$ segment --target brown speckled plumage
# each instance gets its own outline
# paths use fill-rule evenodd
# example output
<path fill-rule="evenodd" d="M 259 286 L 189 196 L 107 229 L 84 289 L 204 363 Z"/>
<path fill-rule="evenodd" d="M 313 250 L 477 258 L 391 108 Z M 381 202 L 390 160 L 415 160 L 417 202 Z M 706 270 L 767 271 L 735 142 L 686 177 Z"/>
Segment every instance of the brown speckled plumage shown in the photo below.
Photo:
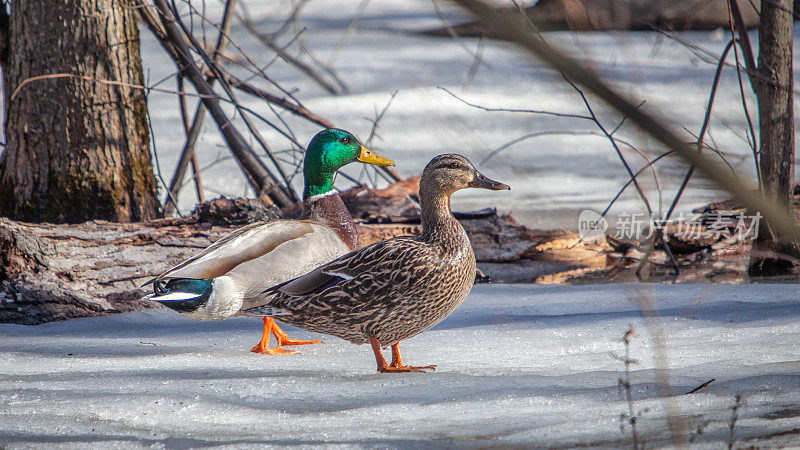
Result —
<path fill-rule="evenodd" d="M 295 280 L 264 292 L 271 297 L 265 306 L 252 309 L 247 313 L 272 315 L 280 321 L 312 331 L 333 335 L 358 344 L 366 343 L 376 337 L 384 347 L 427 330 L 442 320 L 463 302 L 471 289 L 475 276 L 475 257 L 467 235 L 450 210 L 450 195 L 463 187 L 481 187 L 491 189 L 508 189 L 505 185 L 489 180 L 475 170 L 465 157 L 449 154 L 436 157 L 426 166 L 420 185 L 423 233 L 417 237 L 400 237 L 379 242 L 343 256 Z"/>

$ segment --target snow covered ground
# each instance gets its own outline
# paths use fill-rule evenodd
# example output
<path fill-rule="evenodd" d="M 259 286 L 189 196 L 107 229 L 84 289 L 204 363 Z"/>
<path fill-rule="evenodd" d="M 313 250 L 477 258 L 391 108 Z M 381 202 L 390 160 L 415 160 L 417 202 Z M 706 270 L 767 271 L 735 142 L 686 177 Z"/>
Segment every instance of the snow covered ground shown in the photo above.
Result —
<path fill-rule="evenodd" d="M 501 208 L 513 211 L 522 222 L 537 227 L 576 227 L 578 214 L 584 207 L 602 211 L 629 177 L 605 137 L 561 133 L 598 132 L 594 123 L 579 119 L 515 113 L 487 112 L 465 105 L 440 88 L 445 88 L 466 100 L 486 107 L 536 109 L 565 113 L 587 114 L 579 96 L 545 66 L 504 43 L 486 42 L 481 52 L 484 63 L 472 71 L 478 39 L 435 38 L 416 35 L 413 31 L 439 27 L 442 23 L 430 0 L 377 0 L 371 1 L 311 0 L 304 7 L 297 23 L 307 44 L 318 59 L 329 64 L 350 88 L 346 95 L 330 96 L 295 69 L 277 62 L 266 69 L 271 77 L 295 94 L 311 110 L 366 139 L 373 119 L 397 90 L 396 96 L 382 121 L 374 147 L 398 162 L 397 170 L 404 175 L 420 173 L 425 163 L 437 153 L 460 152 L 477 162 L 509 141 L 532 133 L 551 132 L 513 145 L 480 167 L 488 175 L 513 186 Z M 716 65 L 701 60 L 682 45 L 652 32 L 628 33 L 550 33 L 546 36 L 580 55 L 627 94 L 662 112 L 677 130 L 683 127 L 696 134 L 701 126 Z M 753 181 L 753 157 L 744 137 L 746 128 L 735 71 L 729 67 L 723 72 L 708 135 L 747 182 Z M 183 140 L 175 95 L 153 92 L 149 100 L 163 175 L 168 181 Z M 654 209 L 665 211 L 686 170 L 679 162 L 669 159 L 658 162 L 662 198 L 652 174 L 641 178 Z M 244 181 L 232 160 L 205 172 L 206 186 L 213 191 L 239 197 L 245 192 Z M 293 2 L 265 3 L 251 0 L 248 9 L 258 28 L 266 32 L 278 30 Z M 151 36 L 144 32 L 142 49 L 144 62 L 152 83 L 175 70 Z M 201 166 L 228 154 L 214 126 L 209 120 L 198 148 Z M 729 38 L 723 31 L 680 33 L 680 38 L 719 55 Z M 687 210 L 721 196 L 698 178 L 692 182 L 678 210 Z M 234 20 L 233 41 L 259 63 L 270 62 L 272 57 Z M 634 144 L 651 159 L 662 152 L 632 126 L 624 126 L 617 136 Z M 453 206 L 463 210 L 484 208 L 491 203 L 485 192 L 459 192 Z M 320 127 L 283 114 L 303 145 Z M 643 209 L 633 189 L 621 198 L 613 213 L 637 213 Z M 264 124 L 260 130 L 274 150 L 289 149 L 289 142 Z M 593 100 L 593 104 L 605 126 L 612 130 L 621 119 Z M 463 14 L 438 1 L 449 24 L 467 20 Z M 643 167 L 646 159 L 623 145 L 623 151 L 634 168 Z M 193 207 L 195 199 L 191 189 L 186 189 L 180 200 L 184 213 Z M 263 102 L 246 99 L 246 105 L 272 118 Z M 206 1 L 210 17 L 221 14 L 216 1 Z M 357 176 L 362 168 L 352 165 L 347 171 Z M 295 33 L 289 32 L 279 43 L 287 43 Z M 750 111 L 755 111 L 755 99 L 750 95 Z M 296 44 L 289 51 L 299 55 Z M 160 87 L 172 88 L 171 81 Z"/>
<path fill-rule="evenodd" d="M 636 436 L 649 447 L 673 446 L 670 430 L 698 447 L 757 446 L 800 446 L 800 305 L 797 286 L 606 285 L 600 286 L 479 285 L 460 309 L 432 330 L 401 344 L 406 363 L 439 365 L 432 374 L 377 375 L 370 348 L 327 337 L 324 344 L 299 348 L 301 355 L 274 357 L 249 353 L 260 334 L 260 320 L 250 317 L 198 324 L 165 309 L 35 326 L 0 325 L 0 447 L 250 447 L 290 445 L 344 447 L 628 446 L 634 436 L 629 424 L 621 429 L 621 414 L 637 415 Z M 366 1 L 310 0 L 300 18 L 304 38 L 317 57 L 333 66 L 351 90 L 345 95 L 331 97 L 293 69 L 275 63 L 268 74 L 299 97 L 309 109 L 366 138 L 374 116 L 397 90 L 373 147 L 398 162 L 400 174 L 415 175 L 434 154 L 456 151 L 477 162 L 512 139 L 532 133 L 595 131 L 594 124 L 576 119 L 481 111 L 456 100 L 439 87 L 486 107 L 543 109 L 557 112 L 586 113 L 579 97 L 547 68 L 505 44 L 486 43 L 481 53 L 486 63 L 471 74 L 474 57 L 452 39 L 417 36 L 408 31 L 441 26 L 430 1 L 388 0 Z M 606 140 L 592 135 L 549 135 L 524 140 L 478 168 L 513 187 L 500 204 L 528 225 L 574 227 L 581 208 L 601 210 L 628 178 Z M 584 56 L 623 91 L 667 114 L 673 125 L 698 132 L 715 68 L 676 43 L 652 33 L 553 33 L 548 36 Z M 709 134 L 745 179 L 753 179 L 734 71 L 725 69 Z M 152 92 L 149 99 L 161 171 L 168 180 L 183 141 L 175 95 Z M 237 166 L 228 160 L 203 173 L 209 191 L 238 197 L 246 191 Z M 659 171 L 665 205 L 659 205 L 656 183 L 648 177 L 644 184 L 656 209 L 666 207 L 683 174 L 681 164 L 666 160 Z M 141 49 L 151 84 L 175 69 L 146 31 Z M 250 2 L 249 10 L 257 24 L 268 32 L 282 25 L 288 2 Z M 208 120 L 198 148 L 201 166 L 228 154 L 213 125 Z M 494 193 L 462 192 L 454 200 L 454 209 L 476 209 L 502 201 Z M 681 38 L 719 54 L 728 39 L 722 32 L 681 33 Z M 680 205 L 685 210 L 721 195 L 695 180 Z M 232 31 L 235 42 L 263 63 L 271 59 L 237 22 Z M 632 324 L 630 405 L 618 381 L 625 376 L 623 335 Z M 618 134 L 653 156 L 659 150 L 633 128 L 623 127 Z M 283 115 L 301 142 L 307 142 L 319 127 Z M 640 212 L 639 202 L 631 192 L 622 198 L 615 212 Z M 260 130 L 275 149 L 290 149 L 289 142 L 265 126 Z M 644 322 L 641 308 L 652 297 L 657 318 Z M 595 104 L 605 125 L 613 129 L 619 118 Z M 195 203 L 189 188 L 180 199 L 184 213 Z M 347 31 L 361 4 L 366 6 L 353 34 Z M 455 24 L 464 16 L 445 7 L 444 17 Z M 246 105 L 268 114 L 261 102 L 246 100 Z M 320 337 L 290 328 L 293 338 Z M 645 160 L 624 149 L 635 167 Z M 682 395 L 712 379 L 716 380 L 692 395 Z M 478 41 L 466 38 L 462 43 L 474 52 Z M 219 8 L 209 0 L 209 14 L 219 14 Z M 658 383 L 660 374 L 668 376 L 669 384 Z"/>
<path fill-rule="evenodd" d="M 325 339 L 325 343 L 299 348 L 301 355 L 273 357 L 249 353 L 260 333 L 258 318 L 240 318 L 214 323 L 196 323 L 164 309 L 34 326 L 0 325 L 0 447 L 158 447 L 181 448 L 211 445 L 231 448 L 296 445 L 305 446 L 446 447 L 527 446 L 558 447 L 630 445 L 631 428 L 620 429 L 620 416 L 630 409 L 617 380 L 624 377 L 624 364 L 612 355 L 624 356 L 623 333 L 633 325 L 629 357 L 639 361 L 631 367 L 632 410 L 637 414 L 636 436 L 649 447 L 672 446 L 667 417 L 699 448 L 726 448 L 737 393 L 741 396 L 732 435 L 736 446 L 800 446 L 800 307 L 796 285 L 707 286 L 695 285 L 598 286 L 482 285 L 475 288 L 465 304 L 433 330 L 401 343 L 405 363 L 439 365 L 436 373 L 377 374 L 370 348 L 289 328 L 292 337 Z M 670 388 L 658 383 L 652 335 L 663 341 Z M 640 307 L 652 297 L 657 318 L 645 325 Z M 694 394 L 682 395 L 712 378 L 716 380 Z M 660 393 L 675 393 L 665 400 Z"/>

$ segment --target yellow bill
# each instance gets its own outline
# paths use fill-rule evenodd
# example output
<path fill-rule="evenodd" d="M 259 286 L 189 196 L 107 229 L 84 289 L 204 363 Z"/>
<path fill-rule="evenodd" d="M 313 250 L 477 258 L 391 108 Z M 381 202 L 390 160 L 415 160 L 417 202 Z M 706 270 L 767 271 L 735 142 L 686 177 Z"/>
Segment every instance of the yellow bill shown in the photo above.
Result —
<path fill-rule="evenodd" d="M 368 149 L 361 145 L 361 150 L 357 160 L 363 163 L 373 164 L 380 166 L 395 166 L 395 163 L 393 161 L 378 155 L 372 151 Z"/>

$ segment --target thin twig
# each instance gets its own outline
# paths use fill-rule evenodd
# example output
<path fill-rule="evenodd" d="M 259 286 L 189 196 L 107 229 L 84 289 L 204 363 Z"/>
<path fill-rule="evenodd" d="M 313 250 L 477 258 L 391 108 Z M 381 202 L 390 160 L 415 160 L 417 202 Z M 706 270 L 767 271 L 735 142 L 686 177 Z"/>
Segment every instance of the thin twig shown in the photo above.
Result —
<path fill-rule="evenodd" d="M 434 0 L 433 2 L 434 10 L 445 29 L 450 36 L 467 54 L 471 56 L 474 62 L 473 65 L 483 65 L 490 68 L 489 64 L 482 60 L 481 56 L 479 51 L 473 51 L 467 47 L 467 46 L 451 26 L 445 19 L 438 5 L 438 1 Z"/>
<path fill-rule="evenodd" d="M 195 148 L 205 116 L 205 108 L 202 102 L 198 102 L 191 125 L 186 126 L 187 113 L 181 96 L 181 111 L 186 132 L 186 139 L 182 149 L 171 180 L 167 198 L 164 207 L 164 215 L 168 216 L 179 207 L 174 199 L 178 197 L 184 175 L 188 164 L 191 163 L 193 171 L 198 200 L 202 201 L 203 196 L 197 172 L 197 166 Z M 219 59 L 220 55 L 228 41 L 226 32 L 230 27 L 232 14 L 237 0 L 226 0 L 220 30 L 215 47 L 211 56 L 212 61 Z M 213 86 L 213 79 L 207 79 L 209 86 Z M 178 80 L 184 79 L 181 74 Z M 204 24 L 205 20 L 200 22 Z"/>
<path fill-rule="evenodd" d="M 726 158 L 726 154 L 720 151 L 715 147 L 716 143 L 715 143 L 712 135 L 709 130 L 707 133 L 712 142 L 713 145 L 709 145 L 708 143 L 703 143 L 703 148 L 710 151 L 715 154 L 719 156 L 720 159 L 730 171 L 732 175 L 737 176 L 733 165 L 729 162 L 727 157 L 731 157 L 732 156 L 737 157 L 743 160 L 747 158 L 747 156 L 732 154 L 734 155 L 728 154 Z M 697 140 L 699 136 L 684 127 L 683 128 L 686 132 Z"/>
<path fill-rule="evenodd" d="M 685 395 L 693 394 L 703 389 L 709 385 L 717 379 L 713 378 L 709 380 L 692 389 L 684 394 Z"/>
<path fill-rule="evenodd" d="M 650 26 L 653 30 L 679 43 L 686 48 L 702 61 L 711 64 L 716 64 L 718 60 L 719 56 L 699 45 L 691 43 L 683 39 L 678 35 L 669 31 L 654 26 Z M 790 91 L 789 86 L 783 85 L 773 80 L 772 81 L 756 70 L 750 70 L 745 67 L 739 66 L 739 70 L 741 70 L 759 82 L 785 90 Z M 800 88 L 794 88 L 790 90 L 796 95 L 800 95 Z M 733 67 L 737 67 L 733 64 L 725 63 L 726 66 Z"/>
<path fill-rule="evenodd" d="M 386 105 L 384 107 L 372 122 L 372 126 L 368 137 L 365 143 L 367 146 L 371 145 L 373 139 L 376 135 L 376 131 L 380 122 L 383 118 L 391 105 L 398 92 L 396 89 L 392 94 Z"/>
<path fill-rule="evenodd" d="M 155 134 L 152 123 L 152 118 L 148 108 L 145 109 L 149 132 L 151 137 L 150 142 L 152 154 L 155 161 L 156 171 L 156 175 L 161 184 L 168 192 L 167 185 L 163 177 L 160 165 L 160 161 L 156 144 Z M 144 90 L 145 100 L 145 104 L 149 106 L 149 90 Z M 149 72 L 148 74 L 148 80 L 149 78 Z"/>
<path fill-rule="evenodd" d="M 241 80 L 224 69 L 222 72 L 225 79 L 231 86 L 244 92 L 264 100 L 270 103 L 280 107 L 298 116 L 320 125 L 326 128 L 333 128 L 334 126 L 332 122 L 312 112 L 300 105 L 292 103 L 285 99 L 273 95 L 251 84 Z"/>
<path fill-rule="evenodd" d="M 354 14 L 351 20 L 334 47 L 331 51 L 327 61 L 327 65 L 333 65 L 338 58 L 339 53 L 347 41 L 355 32 L 359 22 L 363 16 L 371 0 L 361 0 L 361 1 Z"/>
<path fill-rule="evenodd" d="M 670 368 L 669 359 L 667 353 L 666 336 L 659 322 L 657 303 L 653 297 L 650 289 L 644 285 L 639 285 L 636 295 L 629 296 L 629 300 L 640 310 L 652 344 L 653 357 L 655 364 L 655 381 L 658 392 L 667 412 L 666 418 L 669 426 L 673 446 L 686 449 L 688 441 L 688 425 L 684 417 L 680 412 L 673 389 L 671 385 L 669 372 Z"/>
<path fill-rule="evenodd" d="M 583 135 L 598 136 L 599 134 L 594 131 L 569 131 L 571 130 L 555 131 L 543 131 L 530 133 L 508 141 L 492 151 L 477 164 L 480 165 L 484 165 L 491 159 L 502 151 L 526 140 L 538 137 L 555 135 L 562 136 L 568 135 L 577 136 Z"/>
<path fill-rule="evenodd" d="M 582 90 L 563 74 L 562 75 L 565 81 L 578 92 L 590 114 L 591 119 L 598 127 L 611 143 L 623 165 L 628 173 L 631 180 L 647 210 L 650 217 L 653 217 L 653 211 L 645 194 L 632 170 L 627 162 L 613 137 L 600 122 Z M 668 244 L 660 230 L 656 229 L 653 234 L 653 240 L 646 253 L 640 262 L 635 272 L 638 278 L 642 280 L 642 271 L 654 249 L 656 240 L 660 241 L 664 247 L 665 252 L 669 259 L 675 276 L 677 276 L 680 270 L 677 261 L 671 251 Z M 661 193 L 660 184 L 656 175 L 656 181 L 659 193 Z M 638 152 L 644 156 L 642 152 L 634 148 Z M 648 167 L 652 167 L 651 163 Z M 638 106 L 641 107 L 642 103 Z"/>
<path fill-rule="evenodd" d="M 377 186 L 377 176 L 373 177 L 370 177 L 371 172 L 382 176 L 386 181 L 390 182 L 398 181 L 397 173 L 393 171 L 389 172 L 388 171 L 376 170 L 384 167 L 363 165 L 359 175 L 357 183 L 360 186 L 364 184 L 360 181 L 364 175 L 368 178 L 368 183 L 372 186 Z M 380 122 L 384 117 L 396 96 L 398 92 L 396 89 L 392 94 L 386 104 L 379 113 L 376 110 L 376 117 L 373 119 L 369 119 L 372 123 L 370 133 L 367 139 L 364 143 L 366 147 L 371 147 L 373 139 L 376 137 L 376 132 Z"/>
<path fill-rule="evenodd" d="M 583 91 L 577 85 L 564 75 L 564 79 L 581 97 L 589 113 L 590 120 L 594 122 L 605 136 L 609 139 L 618 157 L 619 158 L 633 183 L 649 215 L 653 215 L 653 211 L 647 198 L 643 190 L 636 179 L 632 170 L 630 167 L 616 142 L 598 119 Z"/>
<path fill-rule="evenodd" d="M 753 148 L 753 142 L 752 142 L 749 134 L 745 134 L 741 133 L 738 126 L 736 126 L 729 120 L 724 116 L 716 112 L 713 113 L 714 118 L 726 127 L 728 131 L 729 131 L 737 137 L 746 145 L 751 148 Z"/>
<path fill-rule="evenodd" d="M 696 143 L 697 152 L 702 151 L 703 145 L 703 138 L 708 127 L 716 93 L 725 59 L 729 51 L 735 42 L 735 40 L 730 40 L 723 51 L 718 64 L 707 103 L 705 115 Z M 696 168 L 693 163 L 688 170 L 671 204 L 665 217 L 665 220 L 669 220 L 677 205 L 686 187 Z"/>
<path fill-rule="evenodd" d="M 638 450 L 642 448 L 639 442 L 639 437 L 636 428 L 639 415 L 635 412 L 632 392 L 631 375 L 631 365 L 639 363 L 630 357 L 630 345 L 631 337 L 634 333 L 633 325 L 629 325 L 629 329 L 623 334 L 622 341 L 625 348 L 625 355 L 622 357 L 612 354 L 614 358 L 624 363 L 625 371 L 625 377 L 618 380 L 618 384 L 624 391 L 629 412 L 620 414 L 621 423 L 620 428 L 624 433 L 624 428 L 623 424 L 627 422 L 631 430 L 632 444 L 633 449 Z"/>
<path fill-rule="evenodd" d="M 213 73 L 209 76 L 217 77 L 226 89 L 230 86 L 234 86 L 252 95 L 258 96 L 272 103 L 317 123 L 327 128 L 334 126 L 331 122 L 309 111 L 295 98 L 287 91 L 268 77 L 247 55 L 229 36 L 227 39 L 233 44 L 252 66 L 257 68 L 258 73 L 265 79 L 274 85 L 293 100 L 294 105 L 285 99 L 281 99 L 237 78 L 217 64 L 212 62 L 206 62 Z M 293 136 L 276 126 L 265 118 L 248 108 L 242 106 L 237 102 L 232 102 L 238 110 L 247 112 L 262 121 L 292 142 L 299 148 L 304 148 Z M 402 178 L 392 167 L 379 167 L 378 170 L 391 181 L 398 181 Z M 276 163 L 277 169 L 285 180 L 288 179 Z M 219 29 L 220 33 L 227 34 L 225 30 L 220 29 L 215 23 L 209 23 Z M 266 152 L 271 160 L 276 162 L 270 151 Z M 202 49 L 197 48 L 198 53 L 203 57 Z M 276 114 L 279 120 L 283 120 Z M 229 97 L 234 95 L 230 92 Z"/>
<path fill-rule="evenodd" d="M 439 85 L 437 88 L 447 93 L 459 101 L 471 107 L 483 110 L 489 112 L 501 112 L 522 113 L 539 114 L 567 118 L 575 118 L 589 120 L 593 120 L 590 116 L 566 113 L 560 113 L 542 110 L 524 109 L 500 108 L 486 107 L 469 102 L 455 94 L 446 88 Z"/>
<path fill-rule="evenodd" d="M 476 55 L 468 71 L 466 79 L 464 86 L 468 85 L 472 81 L 476 75 L 480 67 L 483 60 L 483 54 L 484 52 L 486 39 L 484 37 L 480 37 L 477 44 Z"/>
<path fill-rule="evenodd" d="M 290 26 L 298 21 L 300 13 L 305 6 L 308 2 L 308 0 L 300 0 L 293 6 L 292 11 L 278 28 L 275 32 L 271 33 L 270 36 L 272 39 L 276 39 L 286 31 Z M 239 6 L 242 10 L 244 15 L 250 16 L 244 3 Z"/>
<path fill-rule="evenodd" d="M 216 94 L 204 94 L 185 92 L 179 92 L 175 90 L 154 87 L 110 80 L 97 79 L 93 77 L 68 73 L 55 73 L 30 77 L 22 81 L 12 93 L 9 99 L 10 104 L 19 92 L 27 85 L 33 82 L 47 79 L 70 78 L 94 82 L 101 84 L 125 87 L 136 89 L 146 90 L 179 95 L 186 95 L 201 98 L 217 98 Z"/>
<path fill-rule="evenodd" d="M 328 65 L 317 58 L 306 43 L 304 37 L 303 39 L 302 34 L 298 34 L 297 41 L 300 48 L 305 52 L 306 56 L 324 72 L 338 85 L 341 92 L 345 94 L 349 93 L 349 89 L 342 79 L 337 75 L 333 68 Z"/>
<path fill-rule="evenodd" d="M 749 71 L 753 72 L 757 71 L 748 35 L 736 1 L 728 0 L 729 12 L 729 17 L 732 39 L 737 40 L 742 51 L 746 67 Z M 739 59 L 738 50 L 734 47 L 734 54 L 736 63 L 738 84 L 743 110 L 750 134 L 750 139 L 759 191 L 762 186 L 762 180 L 758 155 L 759 151 L 753 124 L 750 115 L 744 91 Z M 755 92 L 755 84 L 754 77 L 749 76 L 751 89 Z M 739 40 L 735 39 L 738 32 Z"/>
<path fill-rule="evenodd" d="M 266 74 L 263 70 L 271 64 L 268 64 L 263 68 L 256 64 L 235 40 L 227 33 L 227 38 L 230 45 L 232 45 L 248 64 L 244 64 L 237 60 L 231 58 L 224 54 L 219 56 L 227 61 L 241 65 L 252 74 L 259 76 L 272 85 L 285 95 L 291 98 L 297 105 L 302 105 L 300 101 L 293 96 L 293 92 L 285 89 L 278 83 Z M 201 18 L 220 33 L 224 32 L 217 23 L 211 21 L 203 16 Z M 187 3 L 190 9 L 194 9 L 191 3 Z M 243 7 L 243 3 L 239 3 L 239 7 Z M 280 59 L 276 55 L 274 60 Z"/>
<path fill-rule="evenodd" d="M 619 197 L 623 194 L 627 187 L 633 184 L 635 178 L 638 178 L 639 175 L 648 169 L 654 166 L 656 162 L 673 153 L 673 150 L 668 150 L 655 158 L 645 166 L 638 170 L 631 179 L 628 180 L 609 203 L 601 214 L 601 217 L 605 217 L 605 216 Z"/>
<path fill-rule="evenodd" d="M 237 14 L 236 16 L 249 32 L 268 48 L 277 54 L 278 56 L 289 64 L 294 66 L 304 73 L 321 87 L 331 94 L 335 95 L 342 94 L 341 90 L 331 84 L 317 73 L 308 65 L 289 54 L 273 41 L 272 37 L 260 31 L 250 19 L 242 14 Z"/>
<path fill-rule="evenodd" d="M 742 395 L 738 392 L 734 397 L 734 403 L 731 408 L 731 417 L 729 423 L 728 450 L 733 450 L 736 441 L 735 436 L 735 430 L 736 424 L 738 420 L 738 411 L 741 406 L 742 402 Z"/>

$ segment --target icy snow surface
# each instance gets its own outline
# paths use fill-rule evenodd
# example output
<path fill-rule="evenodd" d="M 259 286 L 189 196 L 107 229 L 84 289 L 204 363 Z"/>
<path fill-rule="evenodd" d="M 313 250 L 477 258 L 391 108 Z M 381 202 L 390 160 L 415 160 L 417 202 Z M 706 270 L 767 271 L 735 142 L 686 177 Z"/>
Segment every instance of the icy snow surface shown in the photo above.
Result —
<path fill-rule="evenodd" d="M 632 436 L 629 425 L 620 430 L 620 415 L 630 410 L 618 380 L 624 375 L 622 335 L 632 323 L 632 405 L 639 439 L 650 447 L 671 446 L 669 422 L 697 447 L 724 448 L 728 445 L 800 446 L 800 307 L 796 285 L 704 286 L 592 286 L 477 285 L 463 307 L 432 330 L 400 344 L 406 364 L 438 364 L 436 373 L 377 375 L 370 348 L 327 337 L 324 344 L 299 348 L 301 355 L 273 357 L 249 353 L 261 333 L 258 318 L 240 318 L 212 323 L 193 322 L 167 310 L 158 310 L 26 327 L 0 324 L 0 446 L 193 447 L 211 445 L 237 447 L 272 445 L 339 446 L 628 446 Z M 480 111 L 458 101 L 437 87 L 447 88 L 467 100 L 487 107 L 530 108 L 585 114 L 580 98 L 545 66 L 503 43 L 485 43 L 482 65 L 470 76 L 474 58 L 452 39 L 422 37 L 407 32 L 441 25 L 430 1 L 378 0 L 370 2 L 311 0 L 300 17 L 304 39 L 317 57 L 333 66 L 351 90 L 345 96 L 329 96 L 295 70 L 276 63 L 267 72 L 315 112 L 366 138 L 371 120 L 397 90 L 373 147 L 396 161 L 401 175 L 417 174 L 434 154 L 456 151 L 477 162 L 513 138 L 542 131 L 596 131 L 593 124 L 576 119 Z M 511 193 L 462 192 L 454 200 L 454 209 L 480 208 L 499 203 L 533 226 L 573 226 L 581 208 L 601 210 L 628 178 L 606 140 L 595 136 L 549 135 L 523 141 L 478 168 L 513 187 Z M 672 125 L 698 132 L 715 69 L 678 44 L 652 33 L 552 33 L 547 36 L 573 50 L 625 92 L 668 115 Z M 745 179 L 753 179 L 735 72 L 725 69 L 709 133 Z M 168 181 L 184 139 L 175 95 L 151 92 L 149 102 L 161 170 Z M 236 197 L 246 191 L 238 168 L 229 160 L 203 173 L 206 187 Z M 248 8 L 257 24 L 269 33 L 281 26 L 289 2 L 250 2 Z M 150 84 L 175 69 L 146 31 L 141 48 Z M 209 119 L 197 148 L 201 166 L 229 154 Z M 719 54 L 729 38 L 720 32 L 681 33 L 681 38 Z M 660 167 L 665 202 L 679 185 L 684 168 L 671 160 Z M 231 32 L 235 41 L 262 64 L 270 59 L 237 22 Z M 719 195 L 695 179 L 680 205 L 685 210 Z M 665 349 L 672 396 L 658 383 L 654 349 Z M 628 125 L 617 134 L 653 156 L 660 150 Z M 283 114 L 300 141 L 306 143 L 319 127 Z M 291 148 L 276 132 L 263 125 L 259 130 L 276 150 Z M 630 191 L 615 211 L 639 212 L 639 202 Z M 649 291 L 656 305 L 656 317 L 646 325 L 640 308 L 647 305 Z M 593 102 L 605 125 L 612 129 L 620 118 Z M 655 181 L 642 180 L 655 208 L 659 208 Z M 361 3 L 367 6 L 353 34 L 346 32 Z M 195 203 L 190 188 L 180 198 L 184 213 Z M 270 116 L 262 102 L 242 97 L 246 105 Z M 444 17 L 457 24 L 464 16 L 445 7 Z M 623 147 L 633 166 L 641 167 L 644 159 Z M 292 337 L 315 338 L 320 336 L 289 328 Z M 732 437 L 730 429 L 737 394 L 741 395 Z M 682 394 L 712 379 L 716 380 L 693 395 Z M 474 52 L 478 40 L 464 39 L 463 44 Z M 208 2 L 211 17 L 220 9 Z"/>
<path fill-rule="evenodd" d="M 631 339 L 633 409 L 639 416 L 636 435 L 650 447 L 671 446 L 665 409 L 696 446 L 712 448 L 726 447 L 736 393 L 742 395 L 733 434 L 736 445 L 800 446 L 800 347 L 800 307 L 796 285 L 707 286 L 695 285 L 595 286 L 483 285 L 475 287 L 464 305 L 434 329 L 400 344 L 406 364 L 438 364 L 436 373 L 378 374 L 369 348 L 287 327 L 293 338 L 325 338 L 325 343 L 299 348 L 301 355 L 271 357 L 248 352 L 259 336 L 261 322 L 255 318 L 239 318 L 213 323 L 196 323 L 164 309 L 32 326 L 0 325 L 0 445 L 161 447 L 296 445 L 456 446 L 626 446 L 631 440 L 630 428 L 620 431 L 620 414 L 629 411 L 624 392 L 617 386 L 625 365 L 612 355 L 625 355 L 621 337 L 631 324 L 635 331 Z M 664 339 L 672 396 L 667 403 L 659 397 L 651 334 Z M 657 305 L 654 320 L 645 325 L 640 309 L 650 301 Z M 681 395 L 713 378 L 717 380 L 695 394 Z"/>
<path fill-rule="evenodd" d="M 481 52 L 483 62 L 473 74 L 474 58 L 462 45 L 476 53 L 479 40 L 468 38 L 458 41 L 414 35 L 413 31 L 442 26 L 431 1 L 388 0 L 372 1 L 312 0 L 303 8 L 298 27 L 305 27 L 302 36 L 317 58 L 331 65 L 351 90 L 343 96 L 330 96 L 294 68 L 275 62 L 266 72 L 287 89 L 292 90 L 309 109 L 366 139 L 373 119 L 397 90 L 397 95 L 385 115 L 372 146 L 398 163 L 397 170 L 404 175 L 419 174 L 427 161 L 436 154 L 450 151 L 464 154 L 476 163 L 509 141 L 535 132 L 599 132 L 595 124 L 581 119 L 515 113 L 487 112 L 465 105 L 438 87 L 446 88 L 466 100 L 486 107 L 532 109 L 586 115 L 580 98 L 556 73 L 506 43 L 486 42 Z M 600 136 L 544 134 L 513 145 L 478 168 L 489 176 L 512 185 L 512 192 L 503 194 L 502 209 L 512 210 L 522 222 L 536 227 L 576 227 L 579 211 L 589 207 L 601 212 L 629 177 L 606 139 Z M 699 132 L 715 71 L 715 64 L 702 61 L 682 45 L 652 32 L 628 33 L 550 33 L 546 36 L 583 58 L 624 93 L 663 113 L 674 128 Z M 723 71 L 708 136 L 749 184 L 753 179 L 752 154 L 744 138 L 747 127 L 742 111 L 736 74 L 731 67 Z M 149 98 L 162 170 L 167 183 L 184 140 L 175 95 L 152 92 Z M 666 210 L 687 168 L 673 158 L 658 162 L 663 198 L 659 199 L 657 185 L 651 173 L 640 177 L 654 210 Z M 204 172 L 205 186 L 230 197 L 245 194 L 244 178 L 231 160 Z M 291 3 L 250 1 L 248 10 L 259 28 L 267 32 L 278 30 Z M 149 32 L 143 32 L 143 60 L 153 83 L 175 70 Z M 202 166 L 228 153 L 214 125 L 209 119 L 197 148 Z M 257 61 L 265 65 L 272 56 L 235 20 L 232 31 L 233 41 Z M 730 37 L 721 32 L 680 32 L 680 38 L 719 55 Z M 679 210 L 684 211 L 721 196 L 697 176 L 683 197 Z M 500 202 L 494 194 L 469 189 L 454 196 L 455 209 L 479 209 Z M 616 136 L 635 145 L 652 159 L 662 150 L 630 125 L 625 125 Z M 303 146 L 320 127 L 283 114 Z M 618 202 L 612 213 L 641 213 L 641 202 L 631 188 Z M 289 142 L 264 124 L 259 129 L 275 151 L 290 148 Z M 607 128 L 612 130 L 621 119 L 592 98 L 593 106 Z M 262 101 L 239 95 L 246 105 L 275 120 Z M 463 23 L 465 16 L 439 1 L 448 23 Z M 622 144 L 622 150 L 635 170 L 646 163 L 643 157 Z M 183 212 L 190 210 L 196 200 L 190 187 L 179 197 Z M 354 164 L 344 170 L 356 177 L 363 168 Z M 208 14 L 213 18 L 221 13 L 210 0 Z M 279 43 L 286 43 L 295 33 L 290 31 Z M 755 109 L 754 96 L 749 96 L 751 114 Z M 358 15 L 355 31 L 347 30 Z M 173 88 L 171 80 L 159 87 Z M 367 5 L 359 17 L 359 4 Z M 209 29 L 210 46 L 215 34 Z"/>

